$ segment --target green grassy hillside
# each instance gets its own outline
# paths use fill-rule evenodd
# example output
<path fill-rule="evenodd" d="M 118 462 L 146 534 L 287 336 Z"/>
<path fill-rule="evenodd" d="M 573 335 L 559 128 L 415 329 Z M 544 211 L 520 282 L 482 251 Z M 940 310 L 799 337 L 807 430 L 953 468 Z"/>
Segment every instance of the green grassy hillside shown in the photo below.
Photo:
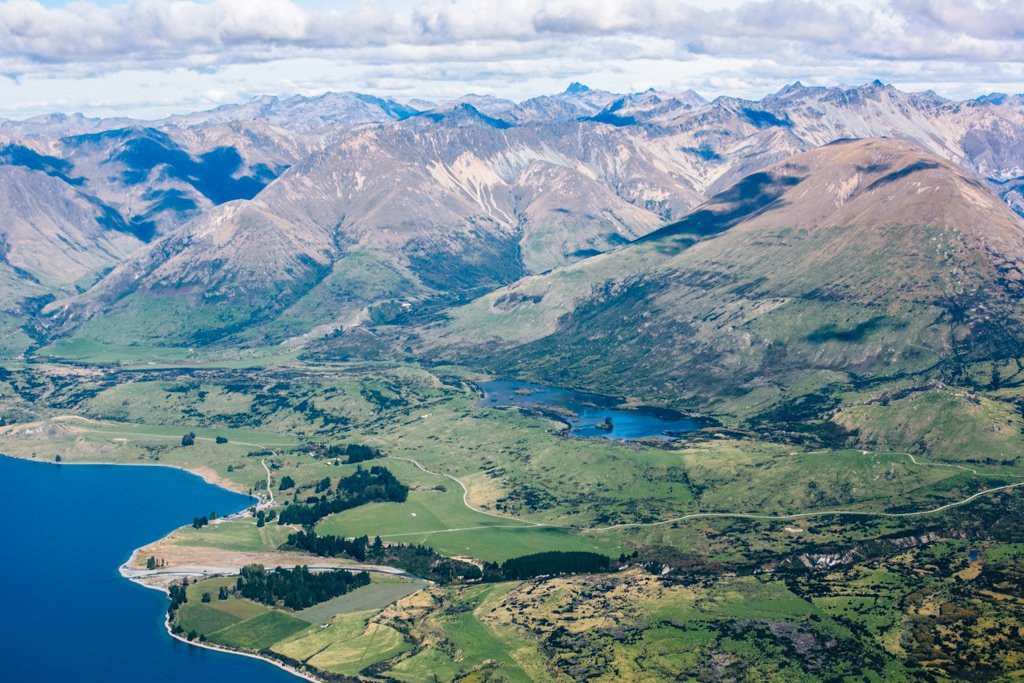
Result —
<path fill-rule="evenodd" d="M 516 283 L 451 312 L 446 321 L 422 330 L 422 353 L 470 357 L 498 372 L 640 400 L 733 416 L 757 425 L 826 433 L 858 428 L 851 416 L 828 422 L 844 393 L 900 382 L 972 385 L 972 368 L 982 362 L 1010 362 L 1024 355 L 1024 309 L 1019 261 L 1024 252 L 1024 224 L 994 196 L 950 165 L 902 141 L 866 140 L 831 145 L 808 152 L 746 179 L 680 221 L 616 251 Z"/>

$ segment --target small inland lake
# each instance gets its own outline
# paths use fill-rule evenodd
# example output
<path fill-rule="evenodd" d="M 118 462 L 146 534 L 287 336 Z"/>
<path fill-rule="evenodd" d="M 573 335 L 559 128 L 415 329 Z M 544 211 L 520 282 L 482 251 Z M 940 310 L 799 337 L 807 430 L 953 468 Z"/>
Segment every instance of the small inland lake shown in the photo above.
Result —
<path fill-rule="evenodd" d="M 544 411 L 570 424 L 570 435 L 581 437 L 597 437 L 620 440 L 633 440 L 651 438 L 668 438 L 672 435 L 695 431 L 703 427 L 698 421 L 662 410 L 647 407 L 623 408 L 613 399 L 598 395 L 582 393 L 560 388 L 542 386 L 516 380 L 499 379 L 477 383 L 485 395 L 479 405 L 483 407 L 517 407 Z"/>

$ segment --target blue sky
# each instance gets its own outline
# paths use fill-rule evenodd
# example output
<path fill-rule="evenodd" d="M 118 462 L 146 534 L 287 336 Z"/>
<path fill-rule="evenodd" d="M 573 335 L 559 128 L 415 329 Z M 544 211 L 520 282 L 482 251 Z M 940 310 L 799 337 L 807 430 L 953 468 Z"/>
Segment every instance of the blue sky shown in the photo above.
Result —
<path fill-rule="evenodd" d="M 873 0 L 826 2 L 819 0 L 730 0 L 711 3 L 686 0 L 413 0 L 328 2 L 324 0 L 47 0 L 0 0 L 0 117 L 21 118 L 52 111 L 154 117 L 244 100 L 260 94 L 318 94 L 327 90 L 355 90 L 403 100 L 418 97 L 438 100 L 476 91 L 517 99 L 561 90 L 572 80 L 615 91 L 694 89 L 708 97 L 724 94 L 757 98 L 797 79 L 808 84 L 864 83 L 877 77 L 907 90 L 931 89 L 950 97 L 970 97 L 994 91 L 1024 92 L 1024 4 L 1018 0 Z"/>

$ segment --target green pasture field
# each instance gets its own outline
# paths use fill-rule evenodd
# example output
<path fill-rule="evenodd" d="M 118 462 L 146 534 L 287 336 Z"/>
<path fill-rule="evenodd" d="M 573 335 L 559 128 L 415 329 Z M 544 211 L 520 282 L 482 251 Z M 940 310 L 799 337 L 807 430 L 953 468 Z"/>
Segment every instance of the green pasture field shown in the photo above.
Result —
<path fill-rule="evenodd" d="M 386 536 L 383 540 L 425 545 L 446 556 L 466 556 L 492 562 L 500 562 L 513 557 L 548 551 L 589 551 L 616 557 L 628 549 L 616 540 L 605 540 L 550 527 L 519 527 L 513 528 L 489 527 L 480 529 L 460 531 Z"/>
<path fill-rule="evenodd" d="M 214 453 L 221 451 L 231 452 L 230 446 L 247 448 L 247 452 L 255 448 L 287 448 L 295 446 L 298 442 L 297 438 L 285 434 L 265 432 L 248 429 L 215 428 L 136 423 L 119 423 L 101 422 L 88 425 L 91 432 L 100 437 L 135 437 L 139 441 L 149 441 L 169 439 L 179 441 L 185 432 L 195 433 L 197 442 L 208 441 L 213 442 L 217 436 L 223 436 L 229 439 L 228 444 L 219 444 Z"/>
<path fill-rule="evenodd" d="M 228 550 L 251 552 L 275 551 L 287 541 L 291 528 L 271 523 L 258 528 L 254 520 L 224 521 L 196 529 L 190 526 L 178 531 L 175 542 L 180 545 L 200 547 L 212 547 Z"/>
<path fill-rule="evenodd" d="M 197 604 L 201 602 L 202 593 L 210 593 L 212 597 L 216 597 L 218 589 L 222 587 L 230 587 L 235 585 L 235 577 L 222 576 L 191 583 L 186 590 L 186 594 L 188 601 L 186 604 Z"/>
<path fill-rule="evenodd" d="M 311 627 L 310 623 L 279 610 L 272 609 L 259 615 L 249 618 L 217 631 L 206 634 L 207 638 L 214 642 L 246 649 L 263 649 Z"/>
<path fill-rule="evenodd" d="M 337 615 L 327 628 L 317 628 L 292 639 L 286 639 L 271 648 L 277 652 L 325 671 L 353 676 L 367 667 L 395 656 L 411 648 L 400 633 L 389 627 L 367 622 L 376 610 Z"/>
<path fill-rule="evenodd" d="M 178 608 L 175 618 L 177 624 L 187 633 L 193 631 L 197 633 L 207 635 L 236 624 L 242 619 L 226 611 L 214 608 L 209 604 L 196 602 L 182 605 Z"/>
<path fill-rule="evenodd" d="M 315 624 L 325 624 L 339 614 L 343 614 L 382 609 L 395 601 L 424 588 L 425 584 L 409 581 L 378 581 L 374 575 L 374 579 L 369 585 L 360 587 L 353 591 L 299 611 L 295 612 L 295 616 Z"/>
<path fill-rule="evenodd" d="M 146 345 L 110 344 L 80 337 L 59 340 L 37 351 L 36 355 L 47 359 L 102 364 L 111 364 L 141 362 L 168 362 L 188 360 L 193 354 L 189 348 L 152 346 Z"/>
<path fill-rule="evenodd" d="M 360 637 L 365 631 L 368 619 L 375 614 L 375 609 L 366 611 L 340 614 L 333 618 L 327 628 L 319 628 L 303 633 L 297 637 L 289 638 L 273 646 L 273 650 L 298 661 L 305 661 L 336 642 L 350 642 Z"/>
<path fill-rule="evenodd" d="M 351 537 L 380 535 L 386 541 L 426 545 L 446 555 L 467 556 L 499 562 L 514 556 L 552 550 L 586 550 L 613 555 L 621 553 L 623 547 L 612 541 L 596 540 L 553 527 L 535 526 L 474 511 L 464 505 L 461 486 L 445 477 L 426 473 L 405 461 L 389 459 L 381 462 L 404 483 L 414 487 L 405 503 L 371 503 L 326 517 L 317 527 L 317 534 Z"/>
<path fill-rule="evenodd" d="M 510 653 L 532 648 L 529 643 L 520 637 L 510 638 L 508 633 L 496 634 L 478 618 L 478 612 L 485 609 L 509 590 L 510 584 L 492 584 L 448 592 L 444 599 L 456 602 L 459 608 L 436 618 L 436 626 L 442 630 L 451 649 L 430 648 L 399 663 L 387 672 L 389 676 L 411 683 L 433 679 L 435 675 L 442 680 L 455 680 L 473 670 L 484 666 L 499 679 L 517 683 L 528 683 L 532 680 Z"/>
<path fill-rule="evenodd" d="M 179 606 L 176 612 L 175 621 L 186 632 L 194 631 L 208 637 L 213 633 L 268 612 L 269 608 L 249 600 L 232 596 L 224 600 L 217 599 L 218 591 L 221 587 L 234 587 L 236 579 L 230 575 L 208 579 L 190 584 L 186 590 L 187 602 Z M 203 593 L 210 593 L 211 601 L 207 603 L 202 602 Z"/>
<path fill-rule="evenodd" d="M 463 503 L 463 491 L 457 483 L 445 477 L 424 473 L 404 460 L 377 461 L 393 473 L 405 484 L 413 487 L 404 503 L 370 503 L 326 518 L 318 527 L 318 532 L 349 536 L 360 535 L 371 525 L 374 529 L 373 534 L 386 535 L 483 526 L 528 526 L 527 523 L 485 514 L 471 510 Z"/>

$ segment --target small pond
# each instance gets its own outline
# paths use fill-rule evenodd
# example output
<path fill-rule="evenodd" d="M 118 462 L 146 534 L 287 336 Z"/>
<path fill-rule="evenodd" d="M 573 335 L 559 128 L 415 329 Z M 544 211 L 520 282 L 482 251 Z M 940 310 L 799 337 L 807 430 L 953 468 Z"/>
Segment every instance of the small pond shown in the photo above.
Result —
<path fill-rule="evenodd" d="M 517 407 L 542 410 L 558 417 L 569 425 L 572 436 L 630 440 L 653 438 L 672 439 L 671 435 L 695 431 L 703 426 L 700 422 L 679 415 L 672 412 L 650 407 L 622 408 L 613 398 L 532 384 L 521 381 L 500 379 L 478 383 L 485 395 L 479 405 L 490 407 Z"/>

